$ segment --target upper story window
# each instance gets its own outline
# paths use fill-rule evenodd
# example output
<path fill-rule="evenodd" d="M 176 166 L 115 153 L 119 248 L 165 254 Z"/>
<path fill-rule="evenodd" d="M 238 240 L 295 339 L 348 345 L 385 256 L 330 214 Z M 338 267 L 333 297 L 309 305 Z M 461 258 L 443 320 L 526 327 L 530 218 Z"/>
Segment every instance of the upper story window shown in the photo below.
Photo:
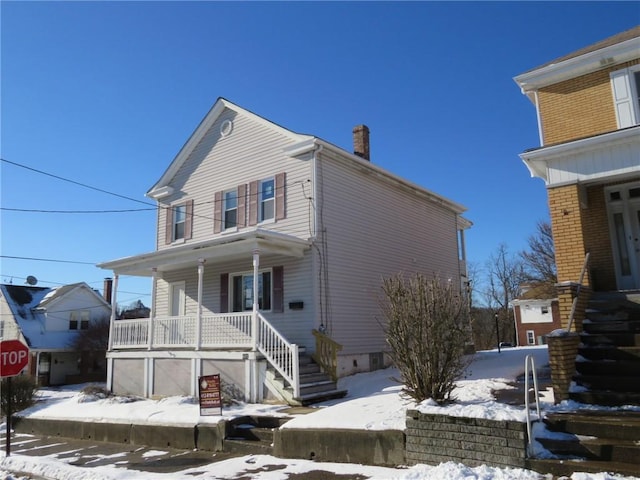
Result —
<path fill-rule="evenodd" d="M 184 239 L 185 233 L 186 209 L 186 205 L 179 205 L 174 208 L 173 235 L 173 240 L 177 240 Z"/>
<path fill-rule="evenodd" d="M 610 74 L 612 90 L 618 126 L 620 129 L 636 125 L 640 123 L 640 65 L 634 65 L 634 66 L 615 71 Z"/>
<path fill-rule="evenodd" d="M 259 214 L 258 221 L 263 222 L 269 220 L 273 220 L 275 216 L 275 180 L 272 178 L 260 181 L 259 190 Z"/>
<path fill-rule="evenodd" d="M 79 310 L 70 312 L 69 326 L 69 330 L 86 330 L 89 328 L 90 312 L 87 310 Z"/>
<path fill-rule="evenodd" d="M 193 204 L 193 200 L 190 200 L 183 203 L 173 205 L 166 208 L 166 232 L 165 243 L 169 244 L 176 241 L 183 241 L 191 238 Z"/>
<path fill-rule="evenodd" d="M 238 198 L 236 190 L 224 192 L 224 229 L 236 228 L 238 224 Z"/>

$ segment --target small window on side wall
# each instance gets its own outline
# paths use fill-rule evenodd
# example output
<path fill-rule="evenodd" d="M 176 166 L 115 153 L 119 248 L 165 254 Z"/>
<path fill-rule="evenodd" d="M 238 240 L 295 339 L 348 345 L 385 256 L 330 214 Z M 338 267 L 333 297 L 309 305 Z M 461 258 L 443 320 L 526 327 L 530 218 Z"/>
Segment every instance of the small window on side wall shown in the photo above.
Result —
<path fill-rule="evenodd" d="M 275 219 L 275 182 L 273 178 L 262 180 L 259 185 L 259 204 L 258 221 L 262 222 Z"/>
<path fill-rule="evenodd" d="M 237 227 L 238 205 L 238 198 L 236 189 L 230 191 L 224 192 L 224 229 L 231 229 Z"/>
<path fill-rule="evenodd" d="M 535 345 L 535 332 L 532 330 L 528 330 L 526 331 L 527 339 L 527 344 L 530 345 Z"/>

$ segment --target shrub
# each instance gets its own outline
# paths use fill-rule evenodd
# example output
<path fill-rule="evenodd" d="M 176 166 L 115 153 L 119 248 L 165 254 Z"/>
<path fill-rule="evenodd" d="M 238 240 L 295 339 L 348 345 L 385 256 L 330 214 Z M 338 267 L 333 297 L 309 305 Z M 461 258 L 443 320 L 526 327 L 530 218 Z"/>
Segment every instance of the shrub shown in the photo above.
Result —
<path fill-rule="evenodd" d="M 443 282 L 437 277 L 429 279 L 422 275 L 417 274 L 408 279 L 399 274 L 383 281 L 383 292 L 382 309 L 386 322 L 384 326 L 388 344 L 391 349 L 390 355 L 401 374 L 404 385 L 403 393 L 419 402 L 430 398 L 440 404 L 449 402 L 451 393 L 455 387 L 455 381 L 462 377 L 469 361 L 465 356 L 465 347 L 470 342 L 469 305 L 466 295 L 450 282 Z"/>
<path fill-rule="evenodd" d="M 37 384 L 33 377 L 25 375 L 11 377 L 11 386 L 12 414 L 31 406 L 34 402 L 34 397 L 37 391 Z M 7 385 L 8 377 L 1 380 L 0 391 L 0 408 L 2 415 L 6 415 L 9 396 Z"/>

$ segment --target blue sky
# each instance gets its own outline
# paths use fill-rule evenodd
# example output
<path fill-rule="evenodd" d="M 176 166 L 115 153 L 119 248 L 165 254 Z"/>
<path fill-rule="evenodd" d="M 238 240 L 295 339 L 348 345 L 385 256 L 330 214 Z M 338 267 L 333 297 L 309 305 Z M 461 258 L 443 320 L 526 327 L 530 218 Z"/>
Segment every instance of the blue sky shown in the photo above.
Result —
<path fill-rule="evenodd" d="M 23 284 L 27 275 L 35 275 L 43 286 L 84 281 L 99 289 L 109 273 L 91 264 L 155 250 L 155 214 L 144 194 L 156 182 L 216 99 L 221 96 L 293 131 L 314 135 L 351 151 L 352 127 L 363 122 L 371 128 L 371 162 L 466 206 L 474 224 L 467 237 L 468 258 L 481 266 L 502 241 L 514 252 L 523 249 L 538 220 L 548 218 L 545 187 L 540 179 L 532 179 L 517 154 L 539 145 L 535 109 L 514 84 L 514 76 L 640 23 L 640 7 L 634 2 L 257 2 L 1 2 L 1 158 L 140 201 L 136 202 L 89 189 L 4 162 L 0 165 L 1 199 L 1 250 L 3 256 L 51 259 L 85 264 L 1 258 L 0 280 Z M 149 280 L 122 277 L 118 301 L 124 305 L 138 298 L 149 305 Z M 11 211 L 18 208 L 36 210 L 96 210 L 151 209 L 131 212 L 59 214 Z"/>

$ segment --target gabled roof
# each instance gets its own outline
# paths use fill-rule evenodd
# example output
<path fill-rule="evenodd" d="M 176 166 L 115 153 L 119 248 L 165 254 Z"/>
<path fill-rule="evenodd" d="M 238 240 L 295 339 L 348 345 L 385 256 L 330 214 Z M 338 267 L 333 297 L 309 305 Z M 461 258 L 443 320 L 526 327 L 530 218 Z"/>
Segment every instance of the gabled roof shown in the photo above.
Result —
<path fill-rule="evenodd" d="M 520 287 L 522 293 L 518 296 L 517 301 L 532 300 L 549 300 L 558 298 L 555 286 L 547 283 L 531 283 L 529 284 L 522 284 Z"/>
<path fill-rule="evenodd" d="M 517 76 L 513 79 L 521 88 L 523 93 L 529 92 L 595 71 L 632 60 L 640 57 L 640 25 L 617 34 L 568 54 L 546 63 Z"/>
<path fill-rule="evenodd" d="M 64 331 L 47 331 L 45 327 L 46 321 L 46 311 L 52 307 L 58 301 L 79 288 L 85 288 L 95 296 L 97 306 L 103 306 L 110 308 L 107 302 L 85 282 L 81 282 L 56 288 L 39 287 L 26 285 L 0 284 L 0 290 L 2 297 L 0 301 L 4 300 L 29 347 L 33 349 L 46 350 L 63 350 L 68 348 L 70 342 L 78 332 L 68 330 Z"/>
<path fill-rule="evenodd" d="M 174 176 L 211 127 L 225 110 L 228 109 L 249 117 L 254 121 L 297 142 L 310 138 L 310 136 L 296 133 L 272 122 L 221 97 L 219 97 L 207 114 L 183 146 L 162 176 L 151 189 L 145 194 L 152 198 L 161 198 L 166 192 L 166 188 Z"/>

